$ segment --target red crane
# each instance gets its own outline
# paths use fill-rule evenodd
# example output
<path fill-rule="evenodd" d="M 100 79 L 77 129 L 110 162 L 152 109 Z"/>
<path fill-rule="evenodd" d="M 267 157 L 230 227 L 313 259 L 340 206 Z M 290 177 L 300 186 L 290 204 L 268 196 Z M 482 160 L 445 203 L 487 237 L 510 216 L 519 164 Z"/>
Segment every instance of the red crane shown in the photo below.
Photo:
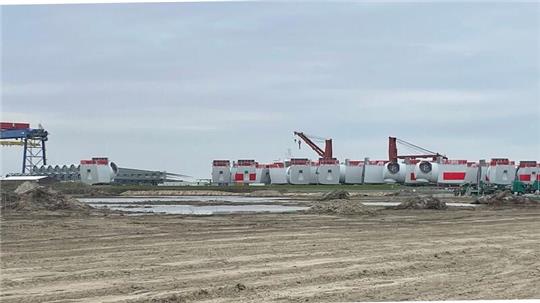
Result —
<path fill-rule="evenodd" d="M 442 157 L 444 159 L 449 159 L 444 155 L 440 154 L 426 149 L 408 142 L 394 137 L 389 137 L 389 162 L 397 162 L 398 159 L 403 159 L 407 158 L 411 159 L 420 158 L 431 158 L 435 161 L 438 157 Z M 397 142 L 411 149 L 419 151 L 425 154 L 403 155 L 398 155 Z"/>
<path fill-rule="evenodd" d="M 327 139 L 314 136 L 309 136 L 305 134 L 302 132 L 296 132 L 295 130 L 294 135 L 298 136 L 301 139 L 317 153 L 321 158 L 325 159 L 329 159 L 333 158 L 332 153 L 332 139 Z M 322 149 L 313 142 L 312 139 L 321 141 L 321 143 L 324 139 L 325 145 L 324 151 L 323 149 Z M 298 140 L 299 146 L 300 147 L 301 142 L 302 141 Z"/>

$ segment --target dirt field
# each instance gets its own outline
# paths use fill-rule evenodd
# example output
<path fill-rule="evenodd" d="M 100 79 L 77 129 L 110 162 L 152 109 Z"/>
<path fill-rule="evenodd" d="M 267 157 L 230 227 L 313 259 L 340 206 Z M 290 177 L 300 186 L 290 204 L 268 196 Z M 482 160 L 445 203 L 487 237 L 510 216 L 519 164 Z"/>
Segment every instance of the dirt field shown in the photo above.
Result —
<path fill-rule="evenodd" d="M 189 302 L 194 301 L 217 302 L 250 302 L 273 301 L 279 302 L 484 299 L 540 298 L 540 207 L 498 210 L 453 210 L 441 211 L 419 210 L 386 210 L 375 216 L 344 217 L 298 214 L 233 215 L 198 217 L 156 215 L 142 216 L 27 216 L 2 216 L 2 293 L 1 302 L 40 302 L 47 301 L 70 302 Z"/>

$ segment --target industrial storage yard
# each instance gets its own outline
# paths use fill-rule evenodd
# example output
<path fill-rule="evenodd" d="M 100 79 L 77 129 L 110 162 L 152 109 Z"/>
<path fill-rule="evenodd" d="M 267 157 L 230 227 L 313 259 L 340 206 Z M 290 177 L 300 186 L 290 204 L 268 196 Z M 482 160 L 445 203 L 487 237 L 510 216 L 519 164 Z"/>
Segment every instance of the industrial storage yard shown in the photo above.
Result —
<path fill-rule="evenodd" d="M 2 302 L 76 301 L 81 302 L 254 302 L 265 301 L 288 302 L 472 299 L 539 298 L 540 270 L 538 262 L 540 247 L 540 207 L 537 200 L 505 194 L 480 199 L 457 197 L 447 191 L 432 188 L 426 189 L 349 187 L 348 191 L 318 187 L 307 190 L 288 187 L 259 190 L 244 188 L 218 191 L 201 188 L 162 190 L 142 188 L 119 193 L 115 187 L 56 186 L 52 189 L 26 184 L 16 192 L 3 192 L 2 227 Z M 185 215 L 163 214 L 133 215 L 103 207 L 107 202 L 128 199 L 140 207 L 187 205 L 193 207 L 264 204 L 303 207 L 307 210 L 284 213 L 253 212 L 206 215 Z M 93 208 L 79 201 L 104 201 Z M 62 194 L 68 191 L 80 200 Z"/>
<path fill-rule="evenodd" d="M 540 48 L 540 3 L 457 3 L 349 1 L 189 1 L 185 3 L 124 3 L 69 5 L 2 5 L 2 58 L 0 144 L 0 302 L 124 302 L 184 303 L 190 302 L 354 302 L 519 299 L 540 299 L 540 127 L 538 67 Z"/>
<path fill-rule="evenodd" d="M 121 168 L 104 156 L 82 161 L 79 166 L 33 167 L 25 173 L 14 174 L 2 180 L 1 278 L 3 302 L 46 302 L 50 301 L 103 302 L 256 302 L 265 301 L 290 302 L 536 298 L 540 296 L 539 238 L 540 234 L 539 164 L 535 161 L 515 162 L 505 158 L 478 161 L 454 160 L 414 145 L 422 154 L 398 154 L 397 143 L 413 145 L 390 136 L 388 160 L 346 160 L 342 162 L 332 156 L 332 140 L 327 138 L 323 149 L 300 131 L 294 133 L 317 153 L 319 160 L 292 158 L 263 165 L 251 159 L 212 161 L 210 183 L 184 183 L 182 174 Z M 3 123 L 2 137 L 46 133 L 43 129 L 33 130 L 26 124 Z M 44 142 L 34 142 L 42 153 L 41 161 L 45 162 Z"/>

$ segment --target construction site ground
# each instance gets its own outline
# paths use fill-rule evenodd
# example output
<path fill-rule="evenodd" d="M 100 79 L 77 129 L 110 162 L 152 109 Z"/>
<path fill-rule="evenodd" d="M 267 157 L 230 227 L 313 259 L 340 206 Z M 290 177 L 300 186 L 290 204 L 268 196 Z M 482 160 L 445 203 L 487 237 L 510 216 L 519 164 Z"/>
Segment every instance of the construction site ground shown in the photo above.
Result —
<path fill-rule="evenodd" d="M 241 214 L 204 216 L 152 215 L 131 215 L 114 212 L 71 213 L 67 212 L 3 212 L 1 219 L 1 302 L 302 302 L 408 300 L 513 299 L 540 298 L 540 207 L 504 207 L 449 208 L 445 210 L 389 209 L 375 209 L 375 214 L 343 215 L 300 213 L 276 214 Z M 406 197 L 378 195 L 379 199 L 400 200 Z M 373 197 L 360 196 L 356 199 L 373 200 Z"/>

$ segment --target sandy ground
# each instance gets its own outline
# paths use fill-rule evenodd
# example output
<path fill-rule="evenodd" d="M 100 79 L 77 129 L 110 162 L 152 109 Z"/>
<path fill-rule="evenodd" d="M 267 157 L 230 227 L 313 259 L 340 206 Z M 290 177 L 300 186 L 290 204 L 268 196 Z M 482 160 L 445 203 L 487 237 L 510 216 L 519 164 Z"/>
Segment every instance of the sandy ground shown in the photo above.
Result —
<path fill-rule="evenodd" d="M 386 210 L 375 216 L 340 217 L 327 215 L 290 214 L 226 215 L 202 217 L 155 215 L 142 216 L 96 215 L 89 216 L 3 215 L 1 221 L 1 302 L 149 302 L 289 302 L 483 299 L 540 298 L 540 207 L 497 210 Z"/>

